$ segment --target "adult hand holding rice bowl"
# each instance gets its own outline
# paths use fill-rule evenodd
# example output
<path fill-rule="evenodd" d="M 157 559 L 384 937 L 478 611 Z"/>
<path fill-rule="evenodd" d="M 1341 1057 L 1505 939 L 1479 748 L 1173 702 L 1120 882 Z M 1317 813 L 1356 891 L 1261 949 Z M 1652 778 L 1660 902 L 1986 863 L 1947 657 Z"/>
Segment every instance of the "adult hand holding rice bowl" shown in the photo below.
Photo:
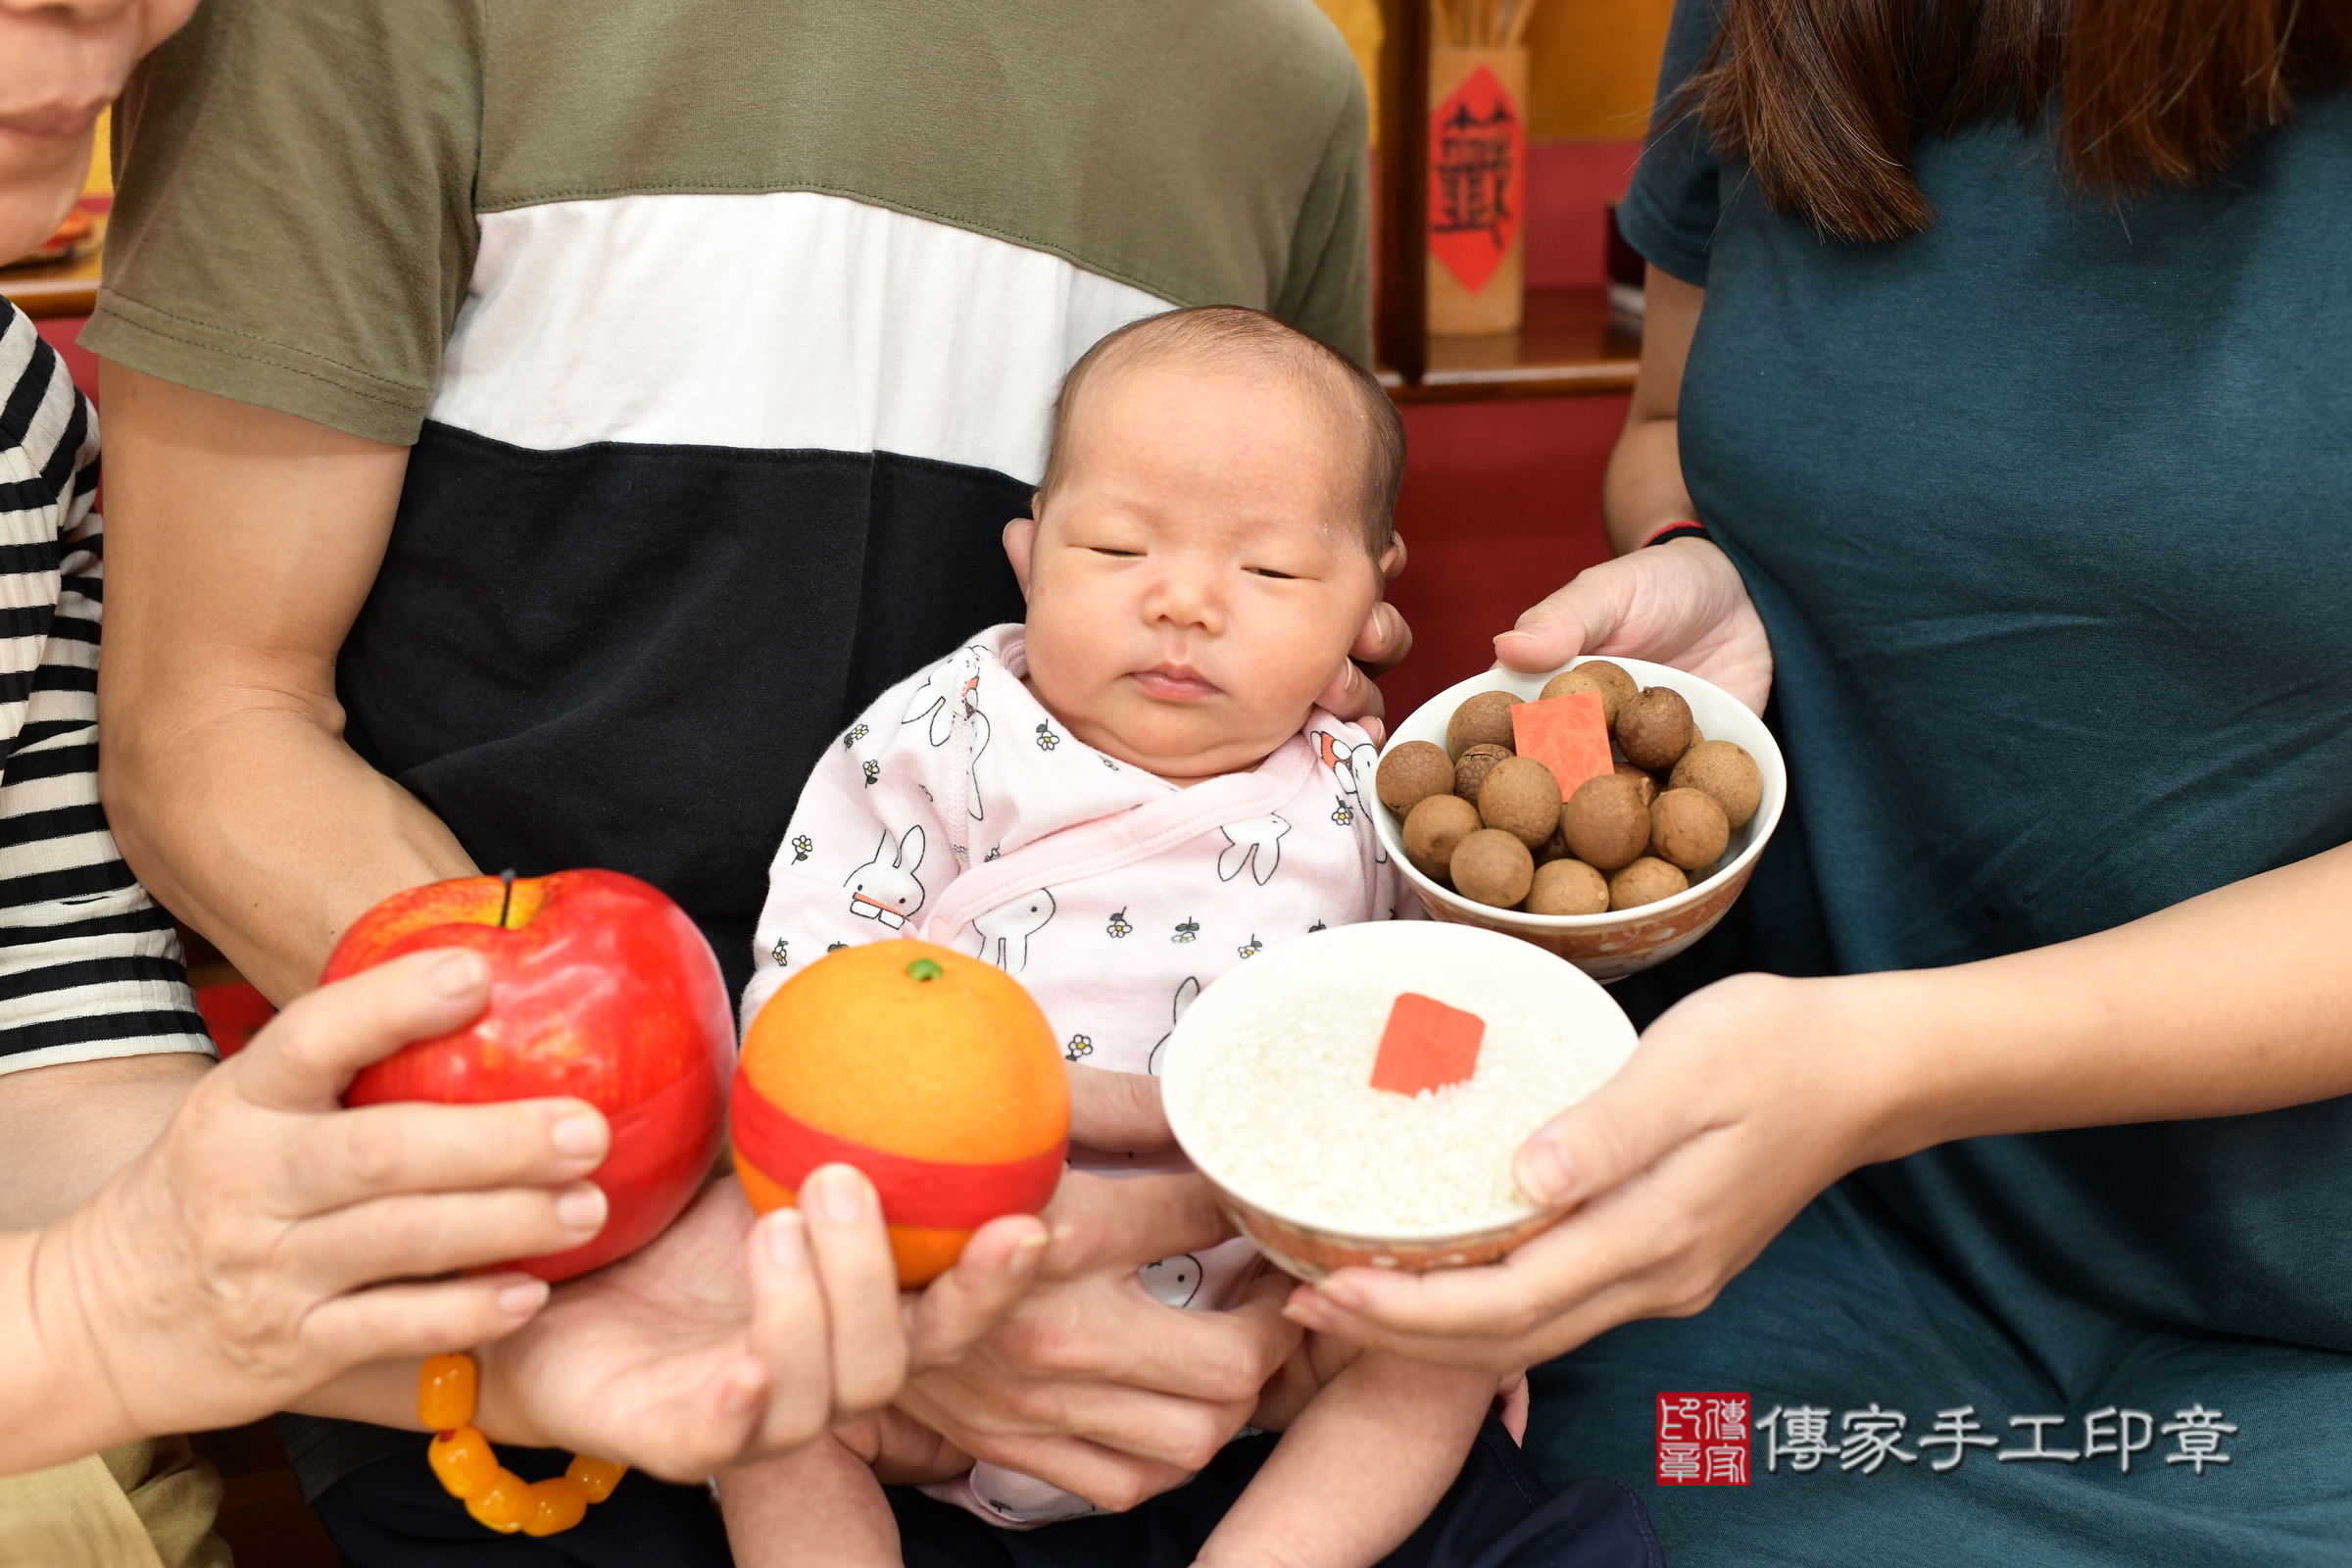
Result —
<path fill-rule="evenodd" d="M 1278 944 L 1215 982 L 1184 1015 L 1162 1055 L 1161 1078 L 1168 1121 L 1185 1152 L 1215 1187 L 1238 1226 L 1279 1267 L 1310 1281 L 1341 1267 L 1366 1265 L 1420 1270 L 1493 1262 L 1559 1217 L 1517 1190 L 1511 1164 L 1524 1140 L 1566 1107 L 1592 1094 L 1625 1062 L 1637 1044 L 1633 1026 L 1602 987 L 1564 959 L 1513 938 L 1473 926 L 1392 920 L 1343 927 Z"/>

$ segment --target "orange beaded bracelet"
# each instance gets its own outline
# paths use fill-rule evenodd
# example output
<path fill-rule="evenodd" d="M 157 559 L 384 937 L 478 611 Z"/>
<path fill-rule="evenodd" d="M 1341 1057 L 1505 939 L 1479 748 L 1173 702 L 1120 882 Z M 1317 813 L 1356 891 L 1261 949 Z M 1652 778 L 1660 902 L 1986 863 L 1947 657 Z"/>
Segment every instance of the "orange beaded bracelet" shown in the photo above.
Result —
<path fill-rule="evenodd" d="M 419 1376 L 418 1418 L 436 1433 L 428 1448 L 428 1463 L 449 1494 L 463 1500 L 469 1515 L 484 1526 L 504 1534 L 551 1535 L 578 1525 L 590 1503 L 605 1501 L 626 1472 L 626 1465 L 580 1455 L 572 1458 L 564 1477 L 529 1484 L 500 1465 L 489 1442 L 473 1425 L 478 1386 L 477 1366 L 468 1354 L 457 1353 L 426 1357 Z"/>

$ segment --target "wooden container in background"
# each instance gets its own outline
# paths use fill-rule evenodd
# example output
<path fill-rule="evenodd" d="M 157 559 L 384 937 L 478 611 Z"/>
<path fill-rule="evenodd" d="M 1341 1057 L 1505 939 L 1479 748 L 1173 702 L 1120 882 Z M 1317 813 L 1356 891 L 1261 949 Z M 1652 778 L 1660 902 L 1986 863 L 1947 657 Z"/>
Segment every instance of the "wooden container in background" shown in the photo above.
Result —
<path fill-rule="evenodd" d="M 1529 51 L 1526 47 L 1438 47 L 1431 50 L 1429 95 L 1428 332 L 1434 336 L 1473 336 L 1517 331 L 1523 317 L 1527 140 L 1524 109 L 1528 90 Z"/>

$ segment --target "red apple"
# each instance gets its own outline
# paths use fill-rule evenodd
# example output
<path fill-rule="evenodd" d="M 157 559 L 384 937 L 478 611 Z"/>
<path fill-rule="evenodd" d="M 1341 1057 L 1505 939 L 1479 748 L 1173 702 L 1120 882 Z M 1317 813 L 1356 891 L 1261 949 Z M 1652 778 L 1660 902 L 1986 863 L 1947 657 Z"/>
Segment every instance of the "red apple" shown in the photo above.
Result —
<path fill-rule="evenodd" d="M 595 1104 L 611 1121 L 611 1152 L 591 1177 L 609 1197 L 609 1219 L 599 1235 L 579 1249 L 509 1263 L 553 1283 L 626 1256 L 658 1235 L 681 1212 L 710 1170 L 718 1151 L 735 1050 L 732 1008 L 717 963 L 700 930 L 674 903 L 645 881 L 593 868 L 513 881 L 511 894 L 498 876 L 460 879 L 412 889 L 382 901 L 347 931 L 324 967 L 322 985 L 415 951 L 463 947 L 483 956 L 493 977 L 486 1010 L 465 1030 L 412 1045 L 359 1074 L 344 1100 L 349 1106 L 407 1100 L 468 1103 L 569 1095 Z"/>

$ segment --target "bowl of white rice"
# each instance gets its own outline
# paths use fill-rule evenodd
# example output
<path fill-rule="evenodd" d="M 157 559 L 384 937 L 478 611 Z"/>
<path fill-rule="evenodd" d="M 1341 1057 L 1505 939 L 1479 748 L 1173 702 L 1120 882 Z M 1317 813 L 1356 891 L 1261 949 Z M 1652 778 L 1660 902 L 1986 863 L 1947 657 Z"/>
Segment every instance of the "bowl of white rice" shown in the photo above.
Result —
<path fill-rule="evenodd" d="M 1275 1264 L 1305 1280 L 1355 1265 L 1420 1270 L 1490 1263 L 1560 1217 L 1520 1192 L 1511 1174 L 1515 1152 L 1530 1134 L 1608 1080 L 1634 1052 L 1637 1034 L 1623 1011 L 1596 981 L 1545 950 L 1480 927 L 1406 919 L 1345 926 L 1277 944 L 1216 980 L 1185 1013 L 1163 1052 L 1160 1073 L 1167 1119 L 1184 1152 L 1216 1189 L 1235 1223 Z M 1469 1077 L 1411 1095 L 1372 1086 L 1391 1008 L 1407 993 L 1473 1014 L 1484 1025 Z"/>

